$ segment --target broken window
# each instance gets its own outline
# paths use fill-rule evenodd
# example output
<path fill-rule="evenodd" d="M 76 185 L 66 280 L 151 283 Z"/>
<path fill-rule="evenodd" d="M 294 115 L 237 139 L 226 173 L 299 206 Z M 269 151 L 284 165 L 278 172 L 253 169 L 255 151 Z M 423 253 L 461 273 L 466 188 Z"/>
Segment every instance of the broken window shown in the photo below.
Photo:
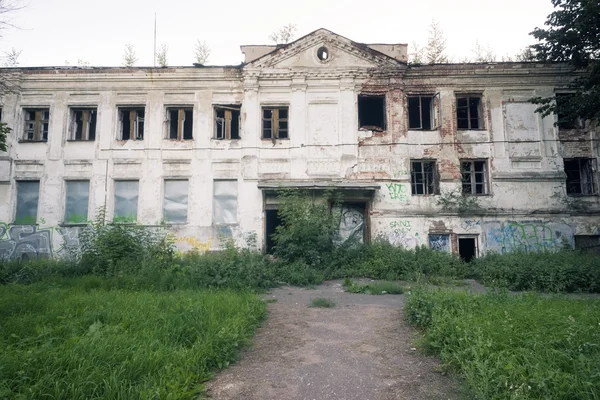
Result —
<path fill-rule="evenodd" d="M 95 139 L 96 128 L 97 110 L 96 108 L 72 108 L 70 112 L 69 140 L 94 141 Z"/>
<path fill-rule="evenodd" d="M 421 160 L 417 161 L 411 161 L 411 187 L 413 195 L 430 195 L 439 194 L 439 180 L 436 168 L 436 162 L 431 160 Z"/>
<path fill-rule="evenodd" d="M 440 120 L 439 115 L 440 110 L 439 106 L 440 102 L 439 93 L 433 96 L 429 95 L 408 96 L 408 103 L 409 129 L 428 130 L 437 129 Z"/>
<path fill-rule="evenodd" d="M 48 137 L 49 121 L 49 108 L 39 109 L 29 109 L 24 109 L 24 116 L 25 120 L 23 141 L 47 141 Z"/>
<path fill-rule="evenodd" d="M 457 97 L 457 125 L 458 129 L 473 130 L 480 129 L 484 129 L 483 120 L 482 98 L 481 95 L 461 95 Z"/>
<path fill-rule="evenodd" d="M 385 131 L 386 127 L 386 118 L 385 95 L 370 96 L 364 95 L 358 95 L 358 107 L 359 129 L 378 131 Z"/>
<path fill-rule="evenodd" d="M 215 180 L 213 187 L 213 220 L 215 224 L 233 224 L 237 223 L 237 180 Z"/>
<path fill-rule="evenodd" d="M 64 222 L 68 224 L 79 224 L 86 223 L 88 219 L 89 189 L 89 180 L 83 180 L 81 181 L 66 181 L 66 202 L 65 207 Z"/>
<path fill-rule="evenodd" d="M 574 195 L 588 195 L 597 193 L 597 188 L 595 180 L 596 164 L 596 159 L 589 159 L 581 158 L 579 159 L 564 159 L 564 169 L 567 176 L 566 181 L 566 186 L 567 194 Z"/>
<path fill-rule="evenodd" d="M 483 160 L 461 160 L 462 188 L 462 193 L 472 195 L 484 195 L 488 194 L 487 161 Z"/>
<path fill-rule="evenodd" d="M 187 223 L 188 201 L 188 180 L 165 180 L 163 214 L 165 222 L 172 223 Z"/>
<path fill-rule="evenodd" d="M 263 139 L 285 139 L 289 138 L 288 131 L 288 107 L 263 107 L 262 110 L 263 115 L 262 118 L 262 123 Z"/>
<path fill-rule="evenodd" d="M 569 101 L 574 95 L 570 93 L 556 93 L 557 119 L 558 128 L 567 130 L 572 129 L 581 129 L 585 127 L 585 121 L 581 118 L 577 116 L 577 111 L 572 108 L 574 107 L 570 101 Z"/>
<path fill-rule="evenodd" d="M 169 130 L 168 138 L 178 140 L 189 140 L 193 139 L 193 108 L 178 108 L 172 107 L 167 109 L 167 119 Z"/>
<path fill-rule="evenodd" d="M 116 222 L 135 222 L 137 219 L 138 199 L 139 189 L 139 181 L 135 180 L 125 180 L 121 181 L 115 181 L 114 186 L 115 190 L 114 195 L 114 215 L 113 220 Z"/>
<path fill-rule="evenodd" d="M 39 194 L 40 182 L 38 181 L 16 181 L 17 199 L 15 220 L 15 224 L 36 224 L 37 216 Z"/>
<path fill-rule="evenodd" d="M 119 140 L 143 140 L 144 134 L 144 125 L 145 107 L 124 107 L 119 109 L 120 135 Z"/>
<path fill-rule="evenodd" d="M 240 139 L 240 113 L 241 105 L 220 105 L 215 107 L 215 139 L 223 140 L 224 139 Z M 287 138 L 287 120 L 286 122 L 286 136 Z M 263 123 L 263 138 L 264 136 L 264 121 Z M 287 118 L 287 113 L 284 117 Z M 278 119 L 280 116 L 278 112 Z"/>

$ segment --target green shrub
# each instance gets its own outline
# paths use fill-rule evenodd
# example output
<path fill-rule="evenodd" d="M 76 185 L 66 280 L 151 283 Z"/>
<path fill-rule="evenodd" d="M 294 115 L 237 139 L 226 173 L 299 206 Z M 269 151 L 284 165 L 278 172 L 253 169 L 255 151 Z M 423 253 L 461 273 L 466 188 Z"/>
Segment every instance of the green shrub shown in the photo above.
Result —
<path fill-rule="evenodd" d="M 600 319 L 600 299 L 570 299 L 563 297 L 544 297 L 534 294 L 515 296 L 500 293 L 485 295 L 475 295 L 462 291 L 441 290 L 433 291 L 418 290 L 408 297 L 405 307 L 405 317 L 411 324 L 424 328 L 423 342 L 425 349 L 439 356 L 448 367 L 458 370 L 477 399 L 600 399 L 600 337 L 598 330 Z"/>
<path fill-rule="evenodd" d="M 375 295 L 390 294 L 400 294 L 404 293 L 404 287 L 396 282 L 386 281 L 374 282 L 366 284 L 358 284 L 354 282 L 348 278 L 346 278 L 343 285 L 346 292 L 355 293 L 362 293 Z"/>
<path fill-rule="evenodd" d="M 331 308 L 335 307 L 336 303 L 332 300 L 328 298 L 317 297 L 317 298 L 312 298 L 309 307 L 318 308 Z"/>

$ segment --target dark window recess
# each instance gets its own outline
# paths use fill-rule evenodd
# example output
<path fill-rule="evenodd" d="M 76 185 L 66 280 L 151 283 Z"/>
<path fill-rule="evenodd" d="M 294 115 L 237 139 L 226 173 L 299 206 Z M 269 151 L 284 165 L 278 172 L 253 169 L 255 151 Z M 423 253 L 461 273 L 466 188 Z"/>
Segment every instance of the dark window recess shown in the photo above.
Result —
<path fill-rule="evenodd" d="M 409 129 L 431 130 L 434 126 L 433 117 L 433 97 L 429 96 L 416 96 L 414 97 L 409 97 L 408 100 Z"/>
<path fill-rule="evenodd" d="M 262 118 L 262 122 L 263 139 L 288 139 L 288 107 L 278 107 L 276 108 L 262 108 L 263 115 Z"/>
<path fill-rule="evenodd" d="M 473 96 L 461 96 L 457 97 L 457 125 L 458 129 L 475 130 L 484 128 L 483 123 L 482 99 L 478 94 Z"/>
<path fill-rule="evenodd" d="M 229 105 L 227 106 L 215 106 L 215 139 L 223 140 L 224 139 L 240 139 L 240 113 L 241 105 Z"/>
<path fill-rule="evenodd" d="M 575 245 L 575 249 L 580 250 L 586 252 L 595 253 L 596 255 L 600 255 L 600 235 L 574 235 Z"/>
<path fill-rule="evenodd" d="M 376 131 L 383 131 L 386 129 L 385 96 L 364 96 L 358 95 L 358 108 L 359 128 L 362 129 Z"/>
<path fill-rule="evenodd" d="M 278 210 L 266 210 L 265 213 L 266 218 L 265 225 L 265 236 L 266 234 L 265 243 L 266 251 L 268 254 L 272 254 L 274 250 L 275 246 L 275 242 L 273 237 L 276 232 L 277 227 L 281 225 L 282 221 L 279 214 L 278 215 Z"/>
<path fill-rule="evenodd" d="M 462 194 L 479 195 L 483 195 L 488 194 L 487 162 L 483 160 L 479 161 L 475 160 L 466 160 L 461 161 L 462 187 Z"/>
<path fill-rule="evenodd" d="M 168 112 L 169 130 L 169 139 L 182 140 L 191 140 L 193 137 L 193 108 L 170 108 L 166 111 Z"/>
<path fill-rule="evenodd" d="M 45 141 L 48 139 L 49 119 L 49 109 L 24 109 L 24 113 L 25 119 L 23 140 L 28 141 Z"/>
<path fill-rule="evenodd" d="M 119 116 L 121 128 L 120 131 L 120 140 L 143 140 L 144 136 L 144 124 L 145 108 L 119 108 Z"/>
<path fill-rule="evenodd" d="M 96 108 L 79 108 L 77 109 L 71 109 L 70 140 L 87 141 L 95 141 L 97 113 Z"/>
<path fill-rule="evenodd" d="M 460 257 L 463 261 L 468 262 L 476 258 L 477 252 L 476 242 L 476 238 L 460 238 L 459 236 L 458 241 L 459 253 Z"/>
<path fill-rule="evenodd" d="M 581 129 L 585 127 L 585 122 L 577 115 L 577 111 L 575 107 L 571 104 L 570 100 L 574 94 L 566 94 L 556 94 L 556 98 L 558 125 L 559 129 Z"/>
<path fill-rule="evenodd" d="M 596 159 L 585 159 L 564 159 L 564 169 L 567 176 L 566 181 L 566 188 L 567 194 L 574 195 L 589 195 L 597 193 L 597 188 L 595 180 L 596 170 Z"/>
<path fill-rule="evenodd" d="M 413 195 L 430 195 L 439 194 L 439 180 L 436 168 L 436 164 L 435 161 L 411 161 L 411 189 Z"/>

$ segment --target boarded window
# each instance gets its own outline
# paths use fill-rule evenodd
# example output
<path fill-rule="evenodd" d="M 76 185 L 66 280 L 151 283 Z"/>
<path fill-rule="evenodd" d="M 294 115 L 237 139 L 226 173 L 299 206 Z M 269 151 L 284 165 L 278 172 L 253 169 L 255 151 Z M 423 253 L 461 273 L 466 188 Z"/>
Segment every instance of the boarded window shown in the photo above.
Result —
<path fill-rule="evenodd" d="M 484 195 L 488 194 L 488 186 L 487 163 L 485 160 L 461 160 L 461 169 L 462 191 L 463 194 L 478 195 Z"/>
<path fill-rule="evenodd" d="M 382 131 L 386 130 L 386 118 L 385 95 L 370 96 L 364 95 L 358 95 L 358 108 L 359 128 L 367 130 Z"/>
<path fill-rule="evenodd" d="M 232 139 L 240 139 L 240 112 L 241 106 L 237 105 L 228 105 L 226 106 L 215 106 L 215 139 L 223 140 Z"/>
<path fill-rule="evenodd" d="M 48 139 L 49 121 L 49 109 L 32 109 L 28 108 L 24 110 L 24 130 L 23 141 L 45 141 Z"/>
<path fill-rule="evenodd" d="M 237 223 L 237 180 L 215 180 L 213 188 L 213 220 L 215 224 L 232 224 Z"/>
<path fill-rule="evenodd" d="M 263 139 L 285 139 L 289 138 L 288 131 L 288 107 L 263 107 L 262 112 L 263 113 L 262 122 Z"/>
<path fill-rule="evenodd" d="M 421 160 L 419 161 L 411 161 L 411 187 L 413 195 L 428 195 L 439 194 L 439 180 L 435 161 L 425 160 Z"/>
<path fill-rule="evenodd" d="M 40 181 L 17 181 L 17 203 L 15 219 L 15 224 L 36 224 L 37 216 L 39 193 Z"/>
<path fill-rule="evenodd" d="M 457 125 L 458 129 L 473 130 L 484 129 L 483 118 L 482 99 L 481 95 L 462 95 L 457 97 Z"/>
<path fill-rule="evenodd" d="M 139 181 L 135 180 L 136 181 L 115 181 L 114 184 L 115 189 L 114 198 L 114 221 L 119 222 L 133 222 L 137 220 L 138 199 L 139 187 Z"/>
<path fill-rule="evenodd" d="M 567 177 L 566 180 L 566 190 L 568 195 L 589 195 L 597 193 L 597 186 L 595 181 L 596 159 L 577 158 L 575 159 L 564 159 L 564 169 Z"/>
<path fill-rule="evenodd" d="M 417 96 L 408 96 L 408 103 L 409 129 L 416 130 L 430 130 L 439 128 L 438 124 L 440 119 L 439 116 L 440 110 L 439 106 L 440 102 L 439 97 L 439 93 L 433 96 L 429 95 Z"/>
<path fill-rule="evenodd" d="M 94 141 L 95 139 L 96 130 L 97 108 L 72 108 L 70 114 L 70 125 L 69 140 Z"/>
<path fill-rule="evenodd" d="M 164 211 L 163 209 L 164 220 L 169 223 L 187 223 L 188 201 L 188 180 L 166 180 L 164 188 Z"/>
<path fill-rule="evenodd" d="M 119 114 L 120 130 L 118 139 L 123 140 L 143 140 L 144 136 L 144 127 L 145 107 L 123 107 L 119 109 Z"/>
<path fill-rule="evenodd" d="M 189 140 L 193 139 L 193 108 L 177 108 L 173 107 L 167 109 L 169 132 L 168 138 L 178 140 Z"/>
<path fill-rule="evenodd" d="M 86 223 L 88 218 L 89 190 L 89 180 L 84 180 L 80 181 L 66 181 L 66 198 L 64 222 L 70 224 L 75 224 Z"/>
<path fill-rule="evenodd" d="M 450 241 L 450 236 L 447 234 L 429 234 L 428 238 L 429 246 L 431 249 L 444 252 L 451 252 Z"/>

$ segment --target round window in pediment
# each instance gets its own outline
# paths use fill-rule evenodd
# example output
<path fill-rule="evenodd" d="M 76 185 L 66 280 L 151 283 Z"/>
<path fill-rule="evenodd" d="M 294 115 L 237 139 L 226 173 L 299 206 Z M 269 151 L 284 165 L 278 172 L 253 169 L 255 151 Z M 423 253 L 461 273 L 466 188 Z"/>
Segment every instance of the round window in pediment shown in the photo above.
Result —
<path fill-rule="evenodd" d="M 317 56 L 321 62 L 327 62 L 330 58 L 330 53 L 328 49 L 326 47 L 322 46 L 317 51 Z"/>

